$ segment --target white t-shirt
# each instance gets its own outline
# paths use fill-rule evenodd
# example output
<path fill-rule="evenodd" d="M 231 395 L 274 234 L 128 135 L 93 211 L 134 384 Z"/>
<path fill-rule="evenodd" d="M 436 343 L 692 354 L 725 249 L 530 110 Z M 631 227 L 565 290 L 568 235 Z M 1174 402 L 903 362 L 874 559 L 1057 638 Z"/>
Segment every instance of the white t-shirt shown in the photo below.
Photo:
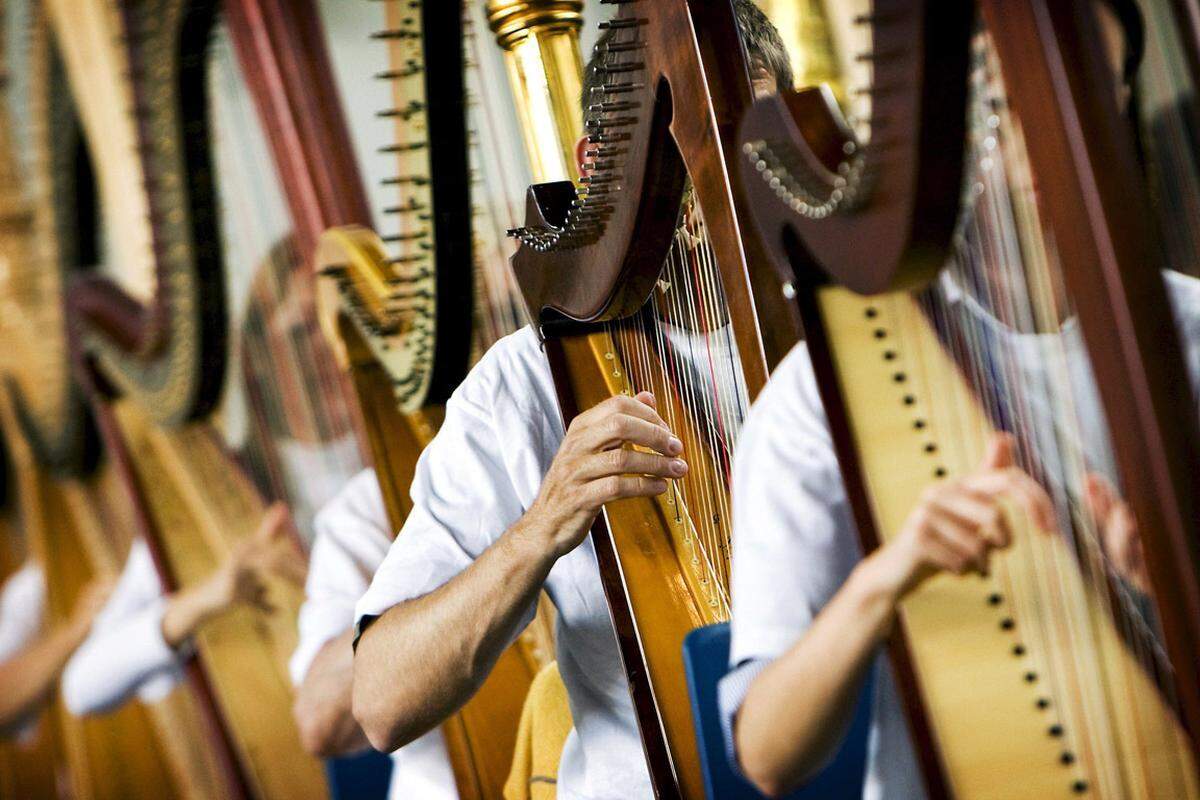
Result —
<path fill-rule="evenodd" d="M 329 642 L 353 627 L 355 604 L 367 589 L 376 570 L 383 561 L 392 542 L 383 499 L 375 473 L 369 469 L 360 472 L 317 514 L 314 523 L 315 533 L 306 585 L 306 598 L 299 614 L 299 642 L 288 665 L 294 685 L 301 684 L 318 653 Z M 435 729 L 392 754 L 393 767 L 389 793 L 390 800 L 455 800 L 458 795 L 440 727 Z"/>
<path fill-rule="evenodd" d="M 39 565 L 33 562 L 28 562 L 5 581 L 0 592 L 0 661 L 8 660 L 16 655 L 30 644 L 41 630 L 45 614 L 46 590 L 43 572 Z"/>
<path fill-rule="evenodd" d="M 46 586 L 41 566 L 30 561 L 7 579 L 0 591 L 0 663 L 13 658 L 33 643 L 42 629 L 46 607 Z M 33 735 L 36 730 L 37 711 L 8 728 L 0 730 L 0 735 L 11 735 L 20 741 Z"/>
<path fill-rule="evenodd" d="M 445 421 L 419 461 L 411 493 L 414 508 L 356 609 L 357 620 L 378 616 L 399 603 L 430 593 L 457 575 L 493 544 L 531 506 L 564 435 L 560 411 L 547 360 L 533 328 L 526 328 L 500 340 L 484 356 L 447 403 Z M 555 563 L 544 586 L 557 609 L 557 657 L 575 723 L 565 745 L 558 774 L 558 797 L 564 800 L 634 800 L 652 795 L 634 713 L 600 579 L 591 538 Z M 533 620 L 535 605 L 529 605 L 518 630 Z"/>
<path fill-rule="evenodd" d="M 806 346 L 802 342 L 783 360 L 756 401 L 743 428 L 735 458 L 733 483 L 734 549 L 732 576 L 733 616 L 730 660 L 733 671 L 723 679 L 718 692 L 728 749 L 732 752 L 732 721 L 755 675 L 794 645 L 841 586 L 861 557 L 859 541 Z M 1077 323 L 1069 319 L 1058 335 L 1017 334 L 1003 327 L 972 299 L 946 285 L 946 294 L 952 303 L 963 303 L 970 319 L 1014 356 L 1023 399 L 1027 400 L 1040 457 L 1054 468 L 1064 460 L 1080 458 L 1092 469 L 1111 475 L 1115 472 L 1090 365 Z M 924 798 L 924 789 L 888 660 L 882 652 L 876 657 L 874 693 L 863 796 L 866 800 Z M 1184 352 L 1193 387 L 1200 387 L 1200 282 L 1176 273 L 1164 273 L 1169 295 L 1184 341 Z M 1061 383 L 1065 375 L 1080 419 L 1086 430 L 1055 437 L 1055 387 Z M 1075 447 L 1086 452 L 1068 453 L 1065 447 Z M 1050 486 L 1052 495 L 1063 488 Z"/>
<path fill-rule="evenodd" d="M 166 697 L 183 678 L 183 663 L 187 655 L 171 648 L 162 635 L 162 619 L 167 603 L 148 546 L 139 538 L 133 545 L 114 591 L 94 621 L 88 637 L 69 660 L 62 679 L 64 705 L 75 715 L 100 714 L 119 707 L 135 694 L 142 702 L 153 703 Z"/>

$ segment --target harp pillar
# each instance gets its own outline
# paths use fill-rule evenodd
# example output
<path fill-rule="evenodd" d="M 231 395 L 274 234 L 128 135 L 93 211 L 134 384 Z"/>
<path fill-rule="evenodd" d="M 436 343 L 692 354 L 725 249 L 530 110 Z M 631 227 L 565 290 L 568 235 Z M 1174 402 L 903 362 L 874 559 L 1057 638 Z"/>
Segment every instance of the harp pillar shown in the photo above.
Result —
<path fill-rule="evenodd" d="M 488 0 L 486 8 L 489 25 L 504 53 L 508 75 L 521 125 L 522 135 L 535 182 L 575 179 L 579 178 L 573 147 L 582 130 L 582 114 L 579 103 L 583 68 L 579 45 L 579 33 L 582 26 L 582 0 Z"/>

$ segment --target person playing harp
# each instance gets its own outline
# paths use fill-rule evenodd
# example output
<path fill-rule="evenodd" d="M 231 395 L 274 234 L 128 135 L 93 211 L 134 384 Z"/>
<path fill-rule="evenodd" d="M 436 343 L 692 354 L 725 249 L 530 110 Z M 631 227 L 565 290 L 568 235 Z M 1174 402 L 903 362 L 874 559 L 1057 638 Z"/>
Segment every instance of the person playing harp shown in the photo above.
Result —
<path fill-rule="evenodd" d="M 544 586 L 558 610 L 557 656 L 575 724 L 564 749 L 558 775 L 558 797 L 628 798 L 652 795 L 634 714 L 588 530 L 602 505 L 615 499 L 659 495 L 688 470 L 681 441 L 660 416 L 651 393 L 614 397 L 581 414 L 564 432 L 555 386 L 535 328 L 529 327 L 501 340 L 487 352 L 448 402 L 441 430 L 421 457 L 412 490 L 413 510 L 356 610 L 359 626 L 353 693 L 354 713 L 371 743 L 386 752 L 415 739 L 457 710 L 480 685 L 501 652 L 532 619 L 537 595 Z M 776 83 L 790 85 L 787 62 L 777 35 L 750 0 L 738 0 L 734 6 L 747 31 L 746 46 L 757 66 L 756 89 L 770 93 Z M 709 375 L 708 344 L 724 335 L 720 323 L 697 329 L 675 326 L 673 338 L 660 344 L 696 375 Z M 584 105 L 602 80 L 594 59 L 584 72 Z M 582 172 L 588 173 L 583 139 L 577 148 Z"/>
<path fill-rule="evenodd" d="M 1006 182 L 1004 161 L 1020 175 L 1019 146 L 1009 148 L 983 66 L 976 68 L 971 164 L 974 194 L 951 262 L 918 299 L 944 348 L 966 354 L 986 367 L 967 379 L 1003 433 L 991 434 L 979 467 L 960 478 L 931 483 L 896 537 L 864 558 L 811 362 L 803 342 L 783 361 L 748 417 L 735 461 L 732 668 L 719 688 L 728 751 L 745 776 L 768 795 L 781 795 L 816 774 L 836 753 L 868 675 L 873 675 L 865 798 L 920 798 L 926 794 L 893 675 L 881 649 L 895 625 L 900 601 L 938 572 L 988 574 L 990 554 L 1013 543 L 1005 507 L 1010 504 L 1048 535 L 1062 535 L 1076 513 L 1094 533 L 1118 588 L 1134 609 L 1146 610 L 1147 582 L 1135 520 L 1118 491 L 1102 410 L 1079 329 L 1061 285 L 1031 290 L 1043 307 L 1025 316 L 1012 291 L 1011 275 L 1039 275 L 1037 268 L 1021 261 L 1037 250 L 1013 210 L 1027 187 Z M 1097 5 L 1113 67 L 1137 58 L 1139 35 L 1128 36 L 1129 7 L 1120 2 Z M 1176 273 L 1163 273 L 1178 322 L 1189 331 L 1200 321 L 1200 283 Z M 1195 373 L 1200 341 L 1184 343 Z M 1049 404 L 1057 400 L 1072 405 L 1065 422 Z M 1127 84 L 1121 100 L 1130 102 L 1132 84 Z"/>

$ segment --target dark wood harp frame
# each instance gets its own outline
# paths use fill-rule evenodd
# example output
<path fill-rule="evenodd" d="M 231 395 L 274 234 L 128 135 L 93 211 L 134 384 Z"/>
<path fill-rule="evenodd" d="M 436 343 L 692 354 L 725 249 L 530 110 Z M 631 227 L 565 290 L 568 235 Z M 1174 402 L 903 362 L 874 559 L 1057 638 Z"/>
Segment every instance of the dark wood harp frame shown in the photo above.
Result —
<path fill-rule="evenodd" d="M 139 156 L 147 182 L 156 279 L 152 301 L 144 306 L 112 280 L 98 275 L 80 275 L 70 284 L 66 298 L 72 357 L 77 377 L 87 392 L 106 450 L 130 497 L 136 534 L 146 541 L 165 591 L 174 592 L 181 586 L 165 552 L 163 534 L 151 511 L 151 503 L 112 404 L 122 393 L 88 342 L 97 340 L 113 366 L 137 386 L 141 376 L 184 371 L 183 388 L 159 396 L 165 406 L 142 402 L 164 424 L 180 424 L 202 418 L 218 401 L 224 369 L 226 324 L 222 270 L 216 243 L 219 237 L 209 145 L 205 52 L 217 11 L 216 0 L 198 0 L 186 6 L 176 42 L 157 34 L 153 47 L 175 47 L 179 66 L 168 75 L 153 76 L 143 46 L 153 38 L 143 28 L 136 0 L 120 3 L 123 38 L 134 80 L 134 117 L 138 128 Z M 205 729 L 200 733 L 209 744 L 227 797 L 251 798 L 250 781 L 236 753 L 229 722 L 219 705 L 213 685 L 200 658 L 191 658 L 185 669 Z M 195 341 L 181 343 L 172 323 L 180 314 L 192 318 Z M 179 271 L 187 272 L 187 287 L 181 294 L 172 278 Z M 184 216 L 170 214 L 179 207 L 187 208 Z M 179 101 L 173 110 L 165 97 Z"/>
<path fill-rule="evenodd" d="M 528 195 L 525 226 L 511 233 L 523 242 L 511 261 L 532 318 L 539 325 L 555 381 L 565 425 L 607 390 L 588 365 L 587 333 L 600 330 L 602 323 L 630 316 L 644 305 L 663 268 L 673 236 L 686 178 L 690 175 L 718 265 L 750 398 L 765 384 L 767 369 L 751 271 L 741 237 L 742 193 L 729 182 L 727 166 L 738 118 L 751 102 L 752 91 L 732 3 L 679 0 L 634 0 L 622 2 L 613 19 L 601 26 L 636 32 L 640 46 L 609 48 L 623 64 L 609 74 L 632 70 L 636 87 L 594 108 L 585 130 L 598 151 L 595 171 L 580 195 L 569 182 L 534 185 Z M 627 571 L 617 553 L 620 530 L 632 528 L 631 517 L 642 519 L 650 541 L 670 537 L 662 522 L 640 506 L 617 503 L 596 517 L 591 533 L 655 793 L 662 798 L 701 796 L 688 708 L 667 707 L 667 693 L 679 687 L 654 686 L 651 662 L 638 629 Z"/>
<path fill-rule="evenodd" d="M 993 40 L 1014 112 L 1027 129 L 1026 145 L 1037 186 L 1039 215 L 1053 233 L 1069 291 L 1073 294 L 1113 439 L 1121 480 L 1143 536 L 1145 555 L 1177 681 L 1184 727 L 1190 732 L 1193 752 L 1200 727 L 1200 516 L 1194 482 L 1200 468 L 1200 443 L 1179 342 L 1173 326 L 1148 216 L 1126 213 L 1130 207 L 1149 207 L 1132 137 L 1117 108 L 1112 72 L 1100 49 L 1098 23 L 1089 2 L 981 0 L 977 4 Z M 920 201 L 939 191 L 955 200 L 959 195 L 951 163 L 937 164 L 943 153 L 929 148 L 928 124 L 953 128 L 960 116 L 910 97 L 908 104 L 892 105 L 884 95 L 889 142 L 910 149 L 919 168 L 899 193 L 876 196 L 861 214 L 844 216 L 837 225 L 805 219 L 780 202 L 748 160 L 741 163 L 741 177 L 753 204 L 758 230 L 778 269 L 780 282 L 795 283 L 808 342 L 865 550 L 880 544 L 814 289 L 830 279 L 863 293 L 910 287 L 927 280 L 949 252 L 955 208 Z M 811 164 L 830 152 L 830 115 L 794 96 L 761 100 L 742 123 L 740 140 L 748 145 L 770 139 Z M 902 637 L 896 637 L 892 653 L 931 797 L 950 796 Z M 926 59 L 951 51 L 965 59 L 969 29 L 940 28 L 935 3 L 887 3 L 924 25 L 924 47 L 936 48 Z M 897 214 L 882 230 L 886 246 L 875 264 L 860 261 L 845 237 L 871 230 L 872 222 Z M 898 30 L 876 25 L 876 51 L 904 52 Z M 959 125 L 952 155 L 961 163 L 963 129 Z M 880 186 L 900 160 L 889 159 L 880 168 Z M 931 239 L 917 235 L 917 224 L 936 233 Z M 944 72 L 910 72 L 937 80 Z"/>

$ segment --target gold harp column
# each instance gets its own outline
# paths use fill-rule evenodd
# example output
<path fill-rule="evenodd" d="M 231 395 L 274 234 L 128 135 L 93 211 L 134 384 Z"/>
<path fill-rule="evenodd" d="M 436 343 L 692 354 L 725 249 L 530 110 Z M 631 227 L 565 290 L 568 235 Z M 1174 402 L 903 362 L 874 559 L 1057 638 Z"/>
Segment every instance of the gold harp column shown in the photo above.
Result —
<path fill-rule="evenodd" d="M 582 26 L 582 0 L 487 0 L 486 8 L 489 25 L 504 53 L 510 83 L 534 182 L 579 179 L 573 148 L 582 131 L 582 115 L 579 104 L 583 69 L 579 45 L 579 33 Z"/>

